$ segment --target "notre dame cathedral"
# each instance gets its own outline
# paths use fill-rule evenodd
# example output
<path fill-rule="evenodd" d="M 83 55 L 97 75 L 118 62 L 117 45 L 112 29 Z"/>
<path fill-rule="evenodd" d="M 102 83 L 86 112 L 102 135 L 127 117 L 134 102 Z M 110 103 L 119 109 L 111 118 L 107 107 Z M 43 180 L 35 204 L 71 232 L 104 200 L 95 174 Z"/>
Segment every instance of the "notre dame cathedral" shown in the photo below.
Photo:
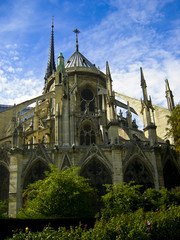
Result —
<path fill-rule="evenodd" d="M 174 188 L 180 185 L 180 158 L 174 150 L 173 139 L 166 139 L 167 115 L 171 114 L 174 107 L 173 96 L 169 86 L 168 80 L 165 81 L 166 87 L 167 108 L 153 104 L 147 93 L 147 87 L 142 68 L 140 70 L 142 93 L 142 99 L 137 99 L 112 91 L 112 80 L 109 65 L 106 61 L 106 73 L 101 71 L 84 56 L 79 52 L 78 36 L 79 30 L 75 28 L 76 40 L 76 50 L 65 63 L 62 52 L 59 55 L 56 68 L 54 53 L 54 26 L 52 25 L 49 61 L 44 78 L 45 82 L 42 95 L 11 107 L 1 105 L 0 120 L 0 200 L 10 199 L 8 208 L 9 216 L 14 217 L 22 206 L 22 193 L 28 184 L 44 177 L 44 171 L 49 169 L 49 164 L 55 164 L 61 171 L 71 166 L 80 166 L 80 175 L 90 179 L 92 185 L 98 188 L 105 184 L 134 181 L 138 184 L 143 184 L 146 188 L 151 187 L 158 189 L 163 187 Z M 143 130 L 139 130 L 136 121 L 132 119 L 132 113 L 138 115 L 144 125 Z M 34 107 L 29 106 L 34 103 Z"/>

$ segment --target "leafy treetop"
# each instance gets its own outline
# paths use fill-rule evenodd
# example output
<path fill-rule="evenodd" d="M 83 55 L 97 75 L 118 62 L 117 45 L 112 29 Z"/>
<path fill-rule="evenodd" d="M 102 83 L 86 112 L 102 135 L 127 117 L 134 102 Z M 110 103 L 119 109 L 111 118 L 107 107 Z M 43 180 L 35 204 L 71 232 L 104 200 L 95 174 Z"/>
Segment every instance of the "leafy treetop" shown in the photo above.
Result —
<path fill-rule="evenodd" d="M 92 217 L 94 213 L 93 210 L 93 202 L 94 190 L 89 184 L 86 179 L 78 175 L 79 168 L 69 168 L 61 172 L 54 165 L 50 165 L 50 172 L 45 172 L 46 178 L 29 185 L 23 194 L 25 201 L 24 207 L 20 210 L 19 215 L 20 217 L 24 216 L 31 217 L 68 217 Z"/>

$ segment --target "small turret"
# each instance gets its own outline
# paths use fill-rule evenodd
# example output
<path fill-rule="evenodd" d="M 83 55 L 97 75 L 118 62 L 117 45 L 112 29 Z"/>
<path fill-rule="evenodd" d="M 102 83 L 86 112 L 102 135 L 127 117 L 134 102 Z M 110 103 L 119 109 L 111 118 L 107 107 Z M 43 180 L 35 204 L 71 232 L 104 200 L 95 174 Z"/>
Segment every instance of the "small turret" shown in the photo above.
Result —
<path fill-rule="evenodd" d="M 60 53 L 58 57 L 58 61 L 56 75 L 55 82 L 56 84 L 60 84 L 64 81 L 62 80 L 65 79 L 66 71 L 65 72 L 64 59 L 63 55 L 60 51 Z"/>
<path fill-rule="evenodd" d="M 56 70 L 55 62 L 54 51 L 54 29 L 53 31 L 54 25 L 52 20 L 52 24 L 51 28 L 52 26 L 51 35 L 51 40 L 50 47 L 49 60 L 48 62 L 46 71 L 44 79 L 45 80 L 45 84 L 46 84 L 48 79 Z"/>
<path fill-rule="evenodd" d="M 59 57 L 58 55 L 58 60 L 57 71 L 59 71 L 63 72 L 64 70 L 64 58 L 62 53 L 60 51 Z"/>

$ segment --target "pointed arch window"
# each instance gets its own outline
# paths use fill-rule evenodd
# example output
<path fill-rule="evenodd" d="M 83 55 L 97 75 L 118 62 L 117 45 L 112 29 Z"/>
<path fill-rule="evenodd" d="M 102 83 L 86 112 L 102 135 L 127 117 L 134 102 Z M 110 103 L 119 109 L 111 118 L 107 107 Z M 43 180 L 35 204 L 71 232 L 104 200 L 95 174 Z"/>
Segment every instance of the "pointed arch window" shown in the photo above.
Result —
<path fill-rule="evenodd" d="M 95 110 L 95 104 L 94 95 L 92 91 L 89 89 L 88 88 L 84 89 L 81 93 L 81 110 L 82 112 L 86 112 L 86 113 L 90 111 L 90 112 L 94 112 Z"/>
<path fill-rule="evenodd" d="M 49 167 L 40 160 L 38 160 L 29 170 L 26 176 L 25 175 L 24 184 L 24 188 L 25 188 L 30 184 L 35 182 L 41 179 L 44 179 L 45 175 L 44 171 L 49 171 Z"/>
<path fill-rule="evenodd" d="M 90 184 L 97 189 L 98 189 L 98 193 L 101 195 L 103 195 L 106 193 L 106 189 L 104 185 L 105 184 L 112 184 L 112 177 L 110 171 L 106 168 L 104 164 L 95 157 L 96 158 L 91 159 L 81 170 L 81 171 L 80 175 L 84 177 L 89 179 Z"/>
<path fill-rule="evenodd" d="M 84 125 L 81 129 L 80 134 L 80 145 L 90 145 L 94 143 L 96 143 L 95 131 L 94 130 L 89 124 Z"/>
<path fill-rule="evenodd" d="M 124 177 L 124 181 L 126 182 L 135 181 L 136 184 L 143 185 L 144 187 L 144 189 L 149 188 L 154 188 L 154 183 L 152 174 L 141 160 L 137 159 L 133 159 L 133 160 L 128 166 L 125 172 Z"/>

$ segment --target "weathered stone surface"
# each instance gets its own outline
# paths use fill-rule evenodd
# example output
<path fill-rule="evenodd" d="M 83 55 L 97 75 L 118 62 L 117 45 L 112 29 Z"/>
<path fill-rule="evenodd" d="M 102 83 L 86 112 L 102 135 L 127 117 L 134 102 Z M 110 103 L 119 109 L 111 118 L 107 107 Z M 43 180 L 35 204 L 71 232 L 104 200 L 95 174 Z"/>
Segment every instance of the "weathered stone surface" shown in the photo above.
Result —
<path fill-rule="evenodd" d="M 129 97 L 122 94 L 114 94 L 112 87 L 112 82 L 109 65 L 106 63 L 107 69 L 105 74 L 95 67 L 73 65 L 69 68 L 64 68 L 61 62 L 61 67 L 47 79 L 42 96 L 38 97 L 17 105 L 0 113 L 0 170 L 5 168 L 6 176 L 0 178 L 1 184 L 5 179 L 9 179 L 9 187 L 5 189 L 0 186 L 0 199 L 9 194 L 11 200 L 9 204 L 9 216 L 16 217 L 19 208 L 22 207 L 22 195 L 23 189 L 31 182 L 43 177 L 43 171 L 48 169 L 50 163 L 55 165 L 61 170 L 74 166 L 82 167 L 80 174 L 91 179 L 92 184 L 99 188 L 104 183 L 119 183 L 126 181 L 134 180 L 140 184 L 144 184 L 146 188 L 150 186 L 158 189 L 166 185 L 173 187 L 180 184 L 179 182 L 175 183 L 170 180 L 165 181 L 167 173 L 169 179 L 173 178 L 173 171 L 176 175 L 176 179 L 180 178 L 180 157 L 174 153 L 173 147 L 166 143 L 164 136 L 166 132 L 167 122 L 166 115 L 171 114 L 168 109 L 152 104 L 151 100 L 145 99 L 140 100 Z M 117 103 L 128 110 L 126 119 L 121 112 L 117 116 L 116 109 L 117 102 L 115 96 L 128 101 L 128 105 Z M 144 131 L 138 130 L 136 123 L 132 122 L 130 110 L 137 113 L 144 123 Z M 23 109 L 32 103 L 37 103 L 34 107 L 22 113 Z M 171 167 L 172 171 L 167 171 L 167 166 Z M 143 89 L 145 98 L 147 92 Z M 173 143 L 172 139 L 169 140 Z"/>

